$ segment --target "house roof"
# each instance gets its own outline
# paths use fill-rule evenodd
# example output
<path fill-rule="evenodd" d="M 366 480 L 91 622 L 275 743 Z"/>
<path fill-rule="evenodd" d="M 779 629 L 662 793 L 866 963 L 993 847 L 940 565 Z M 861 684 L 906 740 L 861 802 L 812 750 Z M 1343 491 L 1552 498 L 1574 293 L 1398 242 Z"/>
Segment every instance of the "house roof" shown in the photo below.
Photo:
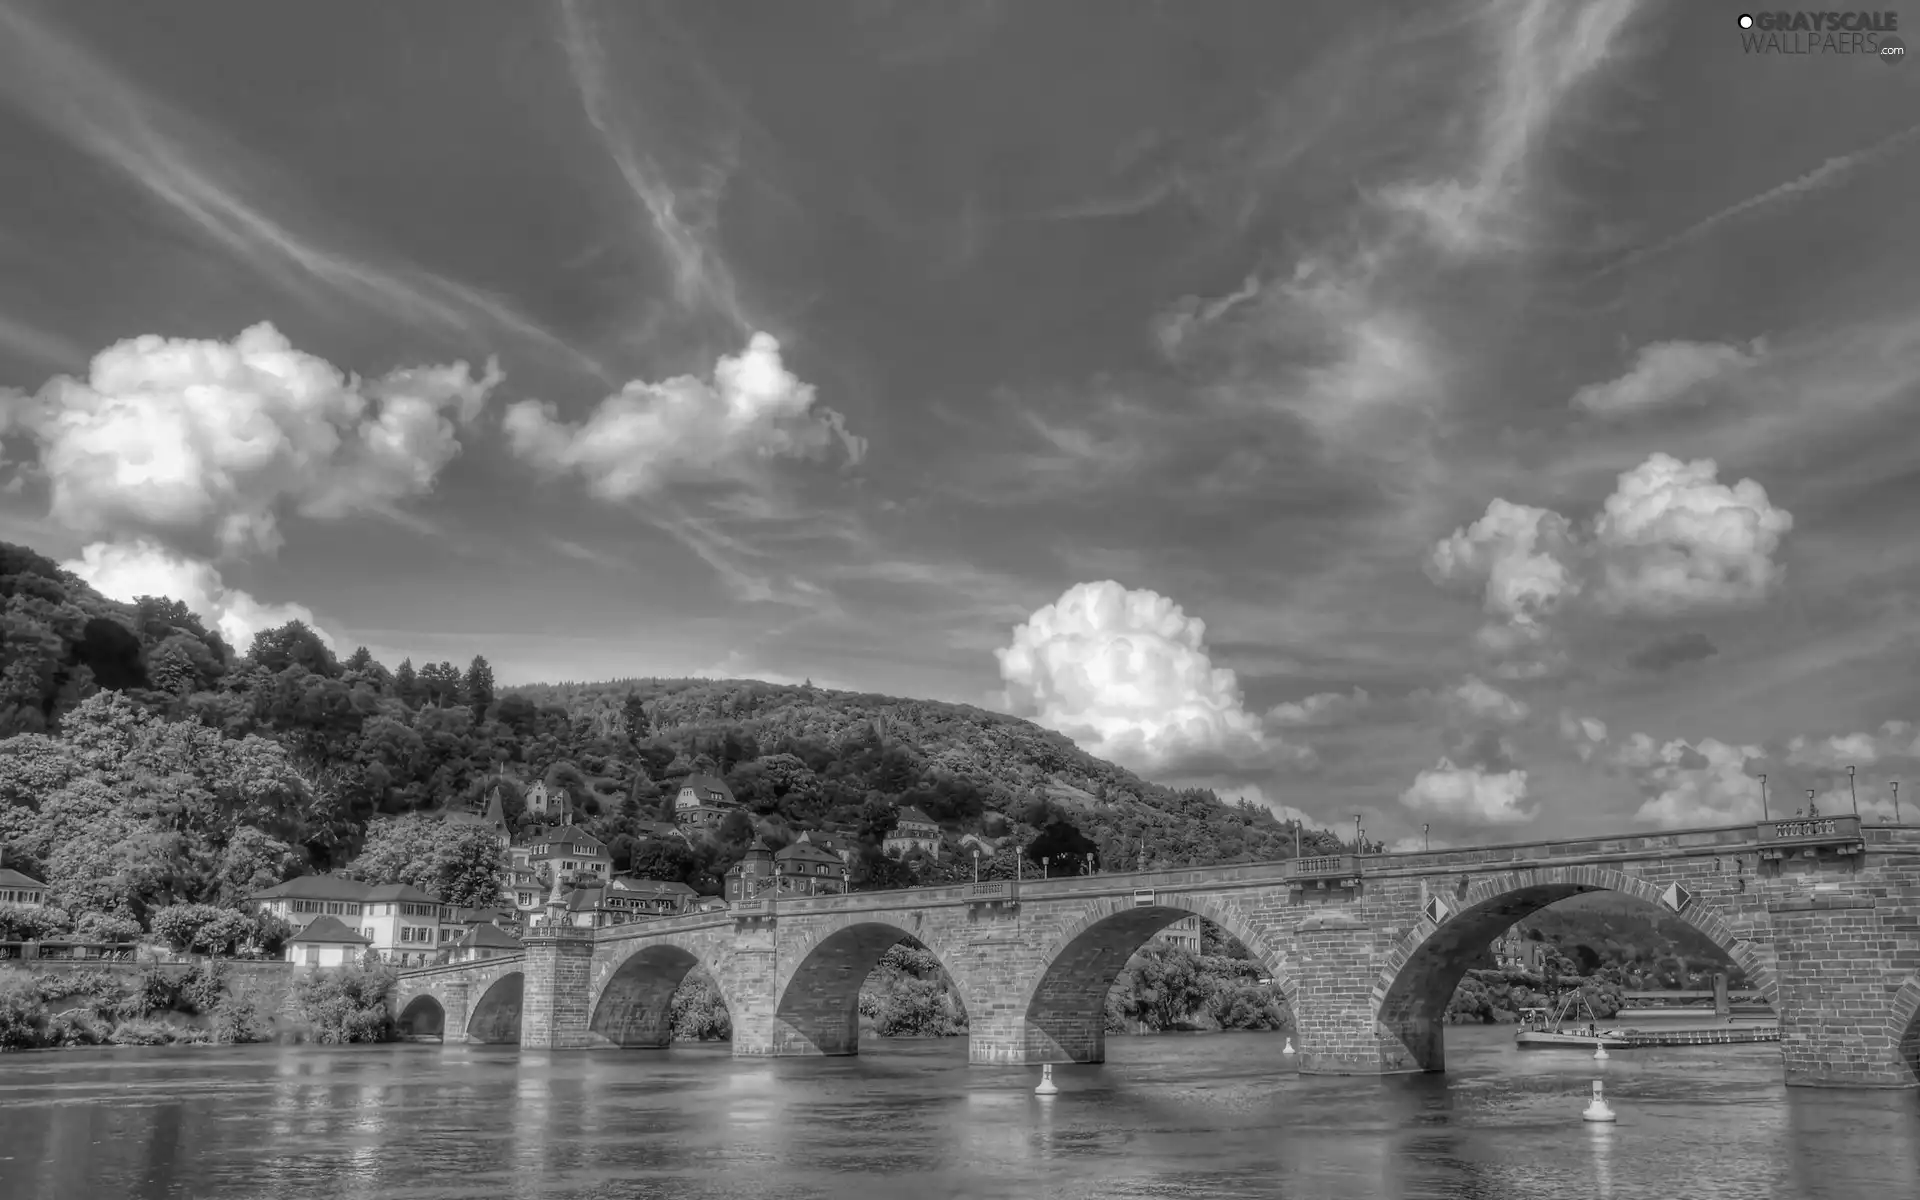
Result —
<path fill-rule="evenodd" d="M 652 896 L 680 896 L 698 894 L 689 885 L 678 881 L 664 881 L 623 876 L 611 881 L 613 890 L 637 895 Z"/>
<path fill-rule="evenodd" d="M 368 885 L 345 877 L 329 874 L 296 877 L 249 896 L 251 900 L 290 899 L 361 902 L 367 899 Z"/>
<path fill-rule="evenodd" d="M 916 807 L 910 805 L 898 810 L 898 823 L 910 823 L 933 826 L 939 824 Z"/>
<path fill-rule="evenodd" d="M 534 857 L 543 856 L 541 847 L 571 847 L 577 852 L 589 857 L 606 855 L 606 845 L 579 826 L 569 824 L 556 827 L 534 837 L 530 842 Z M 553 850 L 549 849 L 544 856 L 550 856 Z"/>
<path fill-rule="evenodd" d="M 470 931 L 456 944 L 456 948 L 492 948 L 518 951 L 524 948 L 521 941 L 490 924 L 480 924 Z"/>
<path fill-rule="evenodd" d="M 46 887 L 43 883 L 15 870 L 8 868 L 0 868 L 0 887 L 40 889 Z"/>
<path fill-rule="evenodd" d="M 830 865 L 837 867 L 844 865 L 839 855 L 808 842 L 796 841 L 776 853 L 775 861 L 783 865 L 796 863 Z"/>
<path fill-rule="evenodd" d="M 796 843 L 805 842 L 836 854 L 851 848 L 850 840 L 843 836 L 817 830 L 807 830 L 801 832 L 795 839 Z"/>
<path fill-rule="evenodd" d="M 363 899 L 368 902 L 396 902 L 442 904 L 441 899 L 409 885 L 401 883 L 383 883 L 367 889 Z"/>
<path fill-rule="evenodd" d="M 336 917 L 329 915 L 319 917 L 288 939 L 289 943 L 310 944 L 368 945 L 371 939 L 346 926 Z"/>
<path fill-rule="evenodd" d="M 724 781 L 712 775 L 701 773 L 686 776 L 681 782 L 680 789 L 692 788 L 702 803 L 728 805 L 738 802 Z"/>

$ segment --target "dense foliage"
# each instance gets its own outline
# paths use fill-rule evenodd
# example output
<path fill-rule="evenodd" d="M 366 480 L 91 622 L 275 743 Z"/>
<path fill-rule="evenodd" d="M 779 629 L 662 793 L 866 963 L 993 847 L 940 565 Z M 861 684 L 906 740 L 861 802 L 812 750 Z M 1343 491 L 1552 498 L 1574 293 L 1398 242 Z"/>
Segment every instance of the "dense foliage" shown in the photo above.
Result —
<path fill-rule="evenodd" d="M 0 970 L 0 1050 L 98 1045 L 229 1044 L 264 1040 L 270 1032 L 269 1020 L 250 990 L 234 987 L 223 964 L 209 961 L 174 975 L 155 965 L 136 979 L 105 969 L 33 971 L 15 967 Z"/>

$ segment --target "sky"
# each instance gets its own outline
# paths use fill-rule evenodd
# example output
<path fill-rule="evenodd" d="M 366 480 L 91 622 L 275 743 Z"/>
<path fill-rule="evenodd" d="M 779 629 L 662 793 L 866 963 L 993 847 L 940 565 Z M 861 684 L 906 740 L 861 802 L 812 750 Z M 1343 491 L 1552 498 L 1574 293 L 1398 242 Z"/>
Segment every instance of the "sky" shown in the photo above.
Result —
<path fill-rule="evenodd" d="M 1920 68 L 1861 54 L 1748 54 L 1731 4 L 1606 0 L 1006 4 L 985 0 L 651 3 L 66 4 L 0 0 L 0 539 L 32 544 L 111 596 L 175 595 L 238 640 L 294 616 L 389 663 L 489 658 L 503 683 L 650 676 L 754 677 L 970 703 L 1031 718 L 1156 781 L 1213 789 L 1409 849 L 1755 821 L 1820 803 L 1883 818 L 1904 770 L 1920 793 L 1916 503 L 1920 487 Z"/>

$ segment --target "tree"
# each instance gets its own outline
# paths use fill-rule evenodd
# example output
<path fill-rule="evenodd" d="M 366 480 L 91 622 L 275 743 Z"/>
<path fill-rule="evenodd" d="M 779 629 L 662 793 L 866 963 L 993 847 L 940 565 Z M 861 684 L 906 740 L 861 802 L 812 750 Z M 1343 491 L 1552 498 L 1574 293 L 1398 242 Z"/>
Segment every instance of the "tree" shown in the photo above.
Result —
<path fill-rule="evenodd" d="M 454 906 L 484 906 L 499 902 L 500 882 L 508 863 L 494 831 L 478 824 L 448 822 L 444 818 L 422 814 L 411 815 L 379 819 L 371 824 L 364 850 L 346 869 L 350 876 L 370 883 L 397 882 L 416 887 Z"/>
<path fill-rule="evenodd" d="M 245 914 L 232 909 L 204 904 L 176 904 L 157 909 L 151 916 L 152 931 L 176 949 L 190 952 L 213 953 L 230 951 L 234 944 L 255 934 L 255 923 Z"/>
<path fill-rule="evenodd" d="M 467 702 L 476 720 L 483 719 L 495 700 L 495 682 L 491 666 L 483 656 L 477 655 L 472 659 L 465 677 L 464 686 Z"/>
<path fill-rule="evenodd" d="M 1122 997 L 1122 1010 L 1128 1017 L 1156 1030 L 1173 1029 L 1186 1021 L 1208 998 L 1201 978 L 1198 959 L 1188 951 L 1173 946 L 1150 945 L 1136 956 L 1127 969 L 1132 978 L 1131 987 Z"/>
<path fill-rule="evenodd" d="M 629 691 L 622 704 L 621 717 L 626 734 L 630 740 L 637 742 L 649 736 L 651 732 L 651 722 L 643 702 L 636 692 Z"/>

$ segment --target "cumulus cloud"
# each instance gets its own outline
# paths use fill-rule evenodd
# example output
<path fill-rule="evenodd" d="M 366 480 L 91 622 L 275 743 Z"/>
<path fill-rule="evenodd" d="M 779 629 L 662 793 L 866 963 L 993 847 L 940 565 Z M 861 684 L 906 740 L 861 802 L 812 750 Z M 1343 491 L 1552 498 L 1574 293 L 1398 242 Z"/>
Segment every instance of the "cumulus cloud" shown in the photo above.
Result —
<path fill-rule="evenodd" d="M 1513 825 L 1531 821 L 1537 812 L 1522 807 L 1527 797 L 1528 775 L 1524 769 L 1493 771 L 1456 765 L 1452 759 L 1442 757 L 1434 768 L 1421 771 L 1399 800 L 1412 811 L 1478 825 Z"/>
<path fill-rule="evenodd" d="M 277 550 L 284 511 L 325 519 L 381 509 L 431 490 L 439 474 L 459 452 L 458 427 L 474 422 L 501 376 L 495 362 L 478 378 L 465 363 L 400 370 L 369 383 L 345 374 L 326 361 L 296 349 L 270 324 L 261 322 L 229 342 L 143 336 L 120 342 L 94 357 L 87 379 L 57 376 L 32 397 L 15 397 L 15 418 L 38 445 L 38 465 L 51 483 L 51 517 L 62 526 L 85 536 L 151 534 L 163 541 L 207 545 L 229 555 Z"/>
<path fill-rule="evenodd" d="M 1628 371 L 1614 380 L 1582 387 L 1572 398 L 1570 407 L 1604 417 L 1622 417 L 1674 404 L 1698 394 L 1703 385 L 1753 367 L 1765 354 L 1764 342 L 1757 339 L 1748 345 L 1671 341 L 1652 343 L 1642 347 Z"/>
<path fill-rule="evenodd" d="M 1559 726 L 1561 737 L 1571 745 L 1583 762 L 1591 761 L 1598 750 L 1608 744 L 1609 730 L 1605 723 L 1596 718 L 1578 715 L 1564 710 L 1560 715 Z"/>
<path fill-rule="evenodd" d="M 1494 498 L 1481 518 L 1435 543 L 1428 558 L 1427 575 L 1440 585 L 1478 588 L 1489 621 L 1474 638 L 1498 678 L 1525 679 L 1552 673 L 1565 660 L 1551 621 L 1577 603 L 1610 615 L 1671 617 L 1697 610 L 1753 604 L 1765 598 L 1784 576 L 1776 557 L 1794 518 L 1771 503 L 1760 484 L 1745 478 L 1730 487 L 1717 481 L 1718 465 L 1708 458 L 1687 462 L 1656 452 L 1622 475 L 1585 533 L 1554 511 Z M 1713 653 L 1713 646 L 1698 634 L 1665 648 L 1664 666 Z"/>
<path fill-rule="evenodd" d="M 1258 717 L 1246 710 L 1234 671 L 1214 666 L 1205 643 L 1206 625 L 1170 599 L 1147 589 L 1130 590 L 1111 580 L 1076 584 L 1015 628 L 1009 645 L 995 651 L 1010 709 L 1069 736 L 1089 752 L 1147 773 L 1163 773 L 1205 761 L 1247 761 L 1275 755 L 1304 760 L 1304 752 L 1267 738 Z"/>
<path fill-rule="evenodd" d="M 1661 743 L 1643 733 L 1634 733 L 1615 752 L 1615 762 L 1629 771 L 1646 798 L 1634 818 L 1668 828 L 1714 825 L 1760 820 L 1762 808 L 1756 761 L 1765 755 L 1759 745 L 1736 745 L 1707 737 L 1691 743 L 1678 738 Z"/>
<path fill-rule="evenodd" d="M 1665 617 L 1697 607 L 1749 604 L 1764 598 L 1784 573 L 1774 559 L 1784 535 L 1794 527 L 1791 514 L 1772 505 L 1760 484 L 1747 478 L 1730 487 L 1717 482 L 1717 465 L 1710 458 L 1684 462 L 1657 452 L 1639 466 L 1623 474 L 1595 523 L 1594 538 L 1602 559 L 1602 581 L 1596 598 L 1604 609 Z"/>
<path fill-rule="evenodd" d="M 1298 701 L 1280 703 L 1267 711 L 1266 718 L 1271 723 L 1293 727 L 1314 727 L 1332 725 L 1347 719 L 1368 706 L 1372 701 L 1365 689 L 1355 688 L 1349 693 L 1334 692 L 1316 693 Z"/>
<path fill-rule="evenodd" d="M 786 369 L 777 339 L 757 332 L 741 355 L 720 358 L 711 381 L 683 375 L 656 384 L 637 380 L 603 401 L 582 424 L 562 422 L 553 404 L 522 400 L 506 410 L 505 427 L 514 453 L 536 467 L 555 474 L 578 473 L 596 496 L 612 501 L 650 495 L 676 482 L 744 481 L 765 461 L 777 458 L 820 459 L 839 444 L 852 464 L 864 458 L 866 442 L 847 431 L 842 414 L 816 404 L 815 390 Z"/>
<path fill-rule="evenodd" d="M 83 548 L 80 559 L 64 562 L 61 566 L 111 599 L 130 602 L 145 594 L 178 600 L 243 653 L 256 633 L 297 620 L 307 623 L 331 648 L 333 641 L 318 624 L 312 611 L 301 605 L 263 603 L 245 591 L 227 586 L 218 570 L 211 564 L 182 556 L 144 538 L 128 542 L 91 544 Z"/>

